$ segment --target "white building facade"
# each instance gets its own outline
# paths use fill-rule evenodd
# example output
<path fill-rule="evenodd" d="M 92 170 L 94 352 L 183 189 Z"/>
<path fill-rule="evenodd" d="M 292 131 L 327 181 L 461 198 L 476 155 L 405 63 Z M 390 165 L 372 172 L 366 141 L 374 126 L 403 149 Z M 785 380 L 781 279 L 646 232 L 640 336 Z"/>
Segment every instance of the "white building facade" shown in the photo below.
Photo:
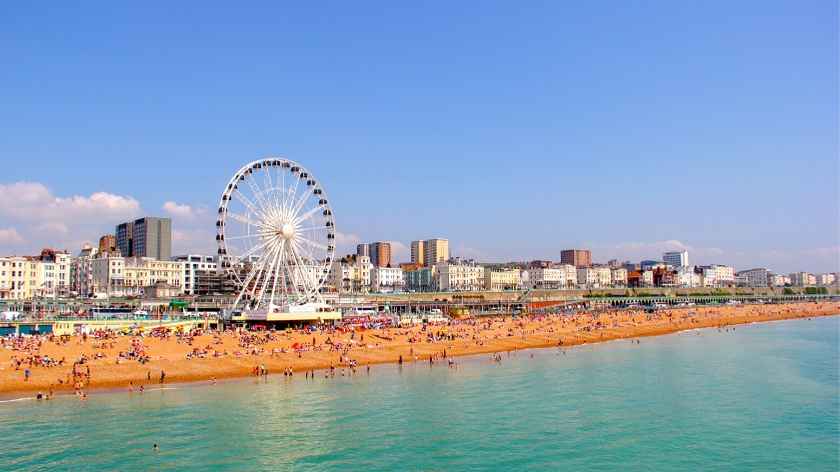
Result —
<path fill-rule="evenodd" d="M 750 270 L 739 271 L 736 275 L 736 282 L 738 286 L 757 288 L 769 286 L 768 271 L 766 268 L 755 268 Z"/>
<path fill-rule="evenodd" d="M 671 252 L 665 252 L 663 255 L 663 260 L 666 264 L 670 265 L 676 269 L 682 267 L 689 267 L 688 251 L 673 251 Z"/>
<path fill-rule="evenodd" d="M 403 270 L 398 267 L 373 267 L 371 274 L 371 287 L 374 292 L 389 292 L 402 291 L 405 284 Z"/>
<path fill-rule="evenodd" d="M 481 290 L 484 285 L 484 267 L 471 262 L 450 262 L 438 263 L 436 270 L 437 286 L 440 291 L 470 291 Z"/>
<path fill-rule="evenodd" d="M 195 293 L 199 276 L 203 273 L 213 272 L 214 273 L 218 271 L 218 265 L 215 258 L 212 256 L 193 254 L 174 256 L 171 260 L 183 263 L 183 281 L 184 279 L 183 292 L 186 294 L 191 295 Z"/>

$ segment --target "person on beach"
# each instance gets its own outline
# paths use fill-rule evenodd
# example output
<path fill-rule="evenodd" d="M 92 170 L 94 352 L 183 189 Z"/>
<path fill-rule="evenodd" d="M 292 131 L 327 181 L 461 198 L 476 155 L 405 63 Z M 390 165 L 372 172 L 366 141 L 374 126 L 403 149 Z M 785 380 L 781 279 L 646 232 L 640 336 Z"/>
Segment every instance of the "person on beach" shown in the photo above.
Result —
<path fill-rule="evenodd" d="M 161 370 L 160 377 L 160 384 L 163 384 L 165 380 L 166 375 L 164 370 Z"/>

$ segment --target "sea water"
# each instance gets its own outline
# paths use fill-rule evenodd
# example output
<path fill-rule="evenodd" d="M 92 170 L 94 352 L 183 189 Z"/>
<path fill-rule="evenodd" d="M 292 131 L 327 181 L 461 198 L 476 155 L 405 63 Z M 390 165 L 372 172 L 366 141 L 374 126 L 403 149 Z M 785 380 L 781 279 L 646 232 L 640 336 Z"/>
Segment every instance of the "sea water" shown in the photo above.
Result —
<path fill-rule="evenodd" d="M 838 336 L 840 317 L 831 317 L 738 326 L 733 330 L 705 329 L 658 337 L 581 346 L 503 353 L 500 363 L 485 355 L 457 359 L 457 368 L 423 362 L 373 367 L 369 375 L 363 367 L 356 374 L 325 379 L 323 371 L 313 380 L 301 376 L 222 382 L 216 385 L 177 385 L 140 394 L 123 391 L 90 395 L 86 402 L 69 395 L 49 401 L 22 400 L 0 402 L 0 469 L 5 470 L 571 470 L 606 470 L 837 471 L 840 436 L 838 417 Z"/>

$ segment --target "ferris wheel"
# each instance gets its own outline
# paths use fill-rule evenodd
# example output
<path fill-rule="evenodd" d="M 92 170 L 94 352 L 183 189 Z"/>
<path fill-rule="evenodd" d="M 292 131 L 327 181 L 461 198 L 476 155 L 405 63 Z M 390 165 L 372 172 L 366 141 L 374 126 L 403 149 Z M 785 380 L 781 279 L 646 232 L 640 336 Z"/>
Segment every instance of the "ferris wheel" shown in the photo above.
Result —
<path fill-rule="evenodd" d="M 323 188 L 310 172 L 294 161 L 280 158 L 270 158 L 254 161 L 240 168 L 230 180 L 223 192 L 219 203 L 216 236 L 221 267 L 240 288 L 232 308 L 269 312 L 321 301 L 320 293 L 327 279 L 335 253 L 335 225 L 332 211 Z"/>

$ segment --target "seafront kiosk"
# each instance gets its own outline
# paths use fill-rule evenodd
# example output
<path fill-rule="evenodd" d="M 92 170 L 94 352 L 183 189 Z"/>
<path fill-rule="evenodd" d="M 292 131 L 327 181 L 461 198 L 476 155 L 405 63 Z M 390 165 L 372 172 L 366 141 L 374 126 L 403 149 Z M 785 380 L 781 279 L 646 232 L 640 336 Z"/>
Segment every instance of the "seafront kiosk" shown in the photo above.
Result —
<path fill-rule="evenodd" d="M 232 323 L 247 326 L 261 326 L 276 328 L 314 324 L 331 323 L 341 320 L 341 313 L 326 303 L 308 303 L 303 305 L 272 306 L 265 310 L 243 311 L 233 312 L 230 318 Z"/>

